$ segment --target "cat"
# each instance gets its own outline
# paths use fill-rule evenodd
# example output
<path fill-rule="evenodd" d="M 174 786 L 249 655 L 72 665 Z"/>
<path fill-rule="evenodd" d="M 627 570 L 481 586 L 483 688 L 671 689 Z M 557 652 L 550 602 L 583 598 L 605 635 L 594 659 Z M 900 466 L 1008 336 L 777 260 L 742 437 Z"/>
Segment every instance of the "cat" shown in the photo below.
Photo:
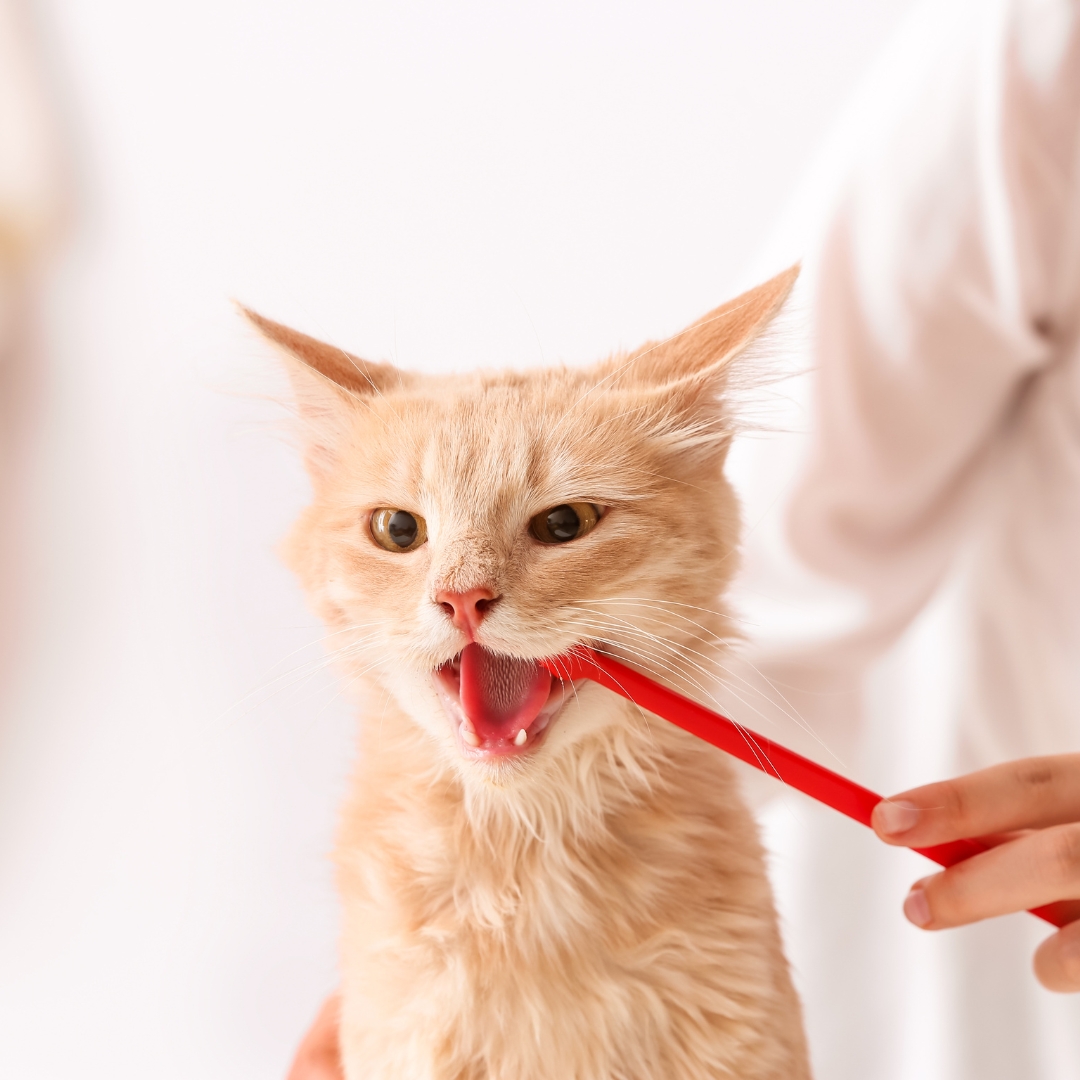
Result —
<path fill-rule="evenodd" d="M 587 680 L 574 685 L 552 677 L 537 662 L 587 643 L 691 694 L 735 635 L 719 598 L 737 565 L 738 507 L 722 467 L 735 428 L 725 396 L 734 362 L 776 315 L 798 274 L 796 266 L 713 311 L 680 334 L 590 367 L 426 377 L 360 359 L 247 311 L 247 315 L 286 359 L 315 497 L 286 540 L 285 555 L 329 631 L 336 662 L 362 700 L 361 746 L 334 856 L 344 909 L 340 1049 L 346 1080 L 799 1080 L 810 1077 L 800 1012 L 784 958 L 757 832 L 725 755 Z"/>

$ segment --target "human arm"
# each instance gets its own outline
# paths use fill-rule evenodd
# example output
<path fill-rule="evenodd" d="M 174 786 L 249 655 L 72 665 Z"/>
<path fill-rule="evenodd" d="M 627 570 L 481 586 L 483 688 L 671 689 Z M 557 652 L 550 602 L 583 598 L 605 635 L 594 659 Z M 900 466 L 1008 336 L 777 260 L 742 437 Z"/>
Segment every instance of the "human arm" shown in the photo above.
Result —
<path fill-rule="evenodd" d="M 749 659 L 765 678 L 743 670 L 731 710 L 752 725 L 760 709 L 769 733 L 836 767 L 789 717 L 799 716 L 839 758 L 855 765 L 869 712 L 869 672 L 925 608 L 929 599 L 967 570 L 973 539 L 994 526 L 990 511 L 1011 512 L 1013 534 L 1032 520 L 1019 507 L 1046 491 L 1040 473 L 1033 483 L 1017 479 L 1015 452 L 1017 415 L 1056 358 L 1075 303 L 1061 264 L 1070 247 L 1062 223 L 1075 217 L 1074 140 L 1080 108 L 1077 80 L 1080 22 L 1036 80 L 1018 59 L 1020 29 L 986 11 L 993 28 L 964 23 L 934 62 L 905 63 L 915 86 L 897 106 L 875 99 L 874 120 L 858 130 L 858 153 L 820 242 L 811 242 L 805 282 L 814 320 L 812 369 L 803 392 L 774 396 L 793 405 L 775 424 L 781 434 L 735 447 L 745 474 L 737 477 L 748 524 L 740 609 L 750 636 Z M 973 591 L 992 602 L 964 632 L 1003 636 L 995 663 L 979 667 L 978 697 L 962 721 L 978 742 L 969 765 L 1064 748 L 1056 715 L 1042 710 L 1043 727 L 1017 708 L 1013 693 L 1032 637 L 1030 621 L 1007 609 L 1013 594 L 965 582 L 967 611 Z M 1015 578 L 1017 544 L 998 528 L 992 573 Z M 1028 590 L 1025 606 L 1041 618 L 1040 596 Z M 887 776 L 860 774 L 874 785 L 899 786 Z M 1010 482 L 1022 496 L 1008 503 Z"/>
<path fill-rule="evenodd" d="M 1080 753 L 1019 760 L 907 791 L 882 802 L 874 809 L 873 826 L 880 838 L 891 845 L 925 847 L 963 838 L 984 838 L 992 849 L 915 883 L 904 902 L 904 913 L 913 924 L 929 930 L 944 929 L 1060 901 L 1080 899 Z M 1047 938 L 1034 954 L 1034 971 L 1046 988 L 1061 992 L 1080 992 L 1080 922 L 1075 920 Z"/>

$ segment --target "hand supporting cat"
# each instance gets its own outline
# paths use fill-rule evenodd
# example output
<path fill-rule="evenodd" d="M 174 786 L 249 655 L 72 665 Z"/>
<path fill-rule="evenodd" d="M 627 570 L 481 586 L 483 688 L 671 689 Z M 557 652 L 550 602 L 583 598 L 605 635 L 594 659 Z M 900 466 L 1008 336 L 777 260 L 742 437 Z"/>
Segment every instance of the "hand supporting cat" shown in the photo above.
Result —
<path fill-rule="evenodd" d="M 344 1080 L 340 1049 L 340 995 L 335 993 L 324 1002 L 313 1024 L 304 1037 L 297 1051 L 286 1080 Z"/>
<path fill-rule="evenodd" d="M 739 514 L 722 467 L 734 427 L 724 395 L 734 362 L 776 313 L 795 279 L 794 269 L 718 309 L 678 335 L 590 368 L 427 378 L 361 360 L 251 314 L 252 321 L 285 355 L 302 422 L 314 497 L 289 539 L 286 555 L 331 633 L 335 659 L 362 702 L 361 747 L 336 851 L 344 918 L 340 1049 L 347 1080 L 611 1080 L 797 1079 L 809 1076 L 799 1010 L 784 962 L 756 831 L 722 754 L 592 684 L 552 678 L 537 662 L 584 643 L 628 661 L 684 692 L 705 695 L 734 631 L 717 598 L 734 571 Z"/>

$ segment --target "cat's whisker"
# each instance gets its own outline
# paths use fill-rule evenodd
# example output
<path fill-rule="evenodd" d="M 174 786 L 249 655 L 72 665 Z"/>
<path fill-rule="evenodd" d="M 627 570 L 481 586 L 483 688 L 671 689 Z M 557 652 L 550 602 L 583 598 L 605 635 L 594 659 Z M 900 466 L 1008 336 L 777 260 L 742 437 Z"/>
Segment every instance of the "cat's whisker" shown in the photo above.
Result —
<path fill-rule="evenodd" d="M 813 727 L 789 701 L 775 680 L 767 676 L 751 661 L 743 655 L 738 658 L 763 681 L 776 696 L 782 706 L 780 711 L 802 729 L 816 742 L 843 768 L 847 768 L 846 762 L 818 734 Z M 775 703 L 775 699 L 770 699 L 754 684 L 732 672 L 751 689 Z"/>
<path fill-rule="evenodd" d="M 651 727 L 649 723 L 647 711 L 640 706 L 629 695 L 628 699 L 633 706 L 637 709 L 647 729 L 651 732 Z M 593 639 L 596 643 L 593 647 L 595 651 L 605 655 L 614 655 L 602 649 L 600 639 Z M 611 676 L 613 682 L 618 686 L 625 691 L 625 687 L 613 676 Z"/>
<path fill-rule="evenodd" d="M 594 624 L 596 628 L 618 634 L 621 630 L 636 635 L 647 643 L 658 645 L 674 655 L 674 660 L 677 661 L 683 658 L 679 651 L 669 643 L 656 636 L 632 627 L 614 628 L 600 624 Z M 709 692 L 705 686 L 672 662 L 665 661 L 654 655 L 652 658 L 654 663 L 662 664 L 669 673 L 678 677 L 717 704 L 715 697 Z M 608 638 L 608 642 L 621 644 L 630 651 L 632 647 L 619 638 Z M 690 661 L 690 665 L 706 676 L 710 674 L 698 665 Z"/>
<path fill-rule="evenodd" d="M 328 633 L 325 633 L 292 651 L 280 659 L 277 663 L 280 664 L 306 649 L 321 645 L 325 647 L 327 642 L 331 639 L 347 633 L 352 633 L 367 629 L 378 630 L 382 628 L 378 621 L 360 624 L 353 624 Z"/>
<path fill-rule="evenodd" d="M 774 717 L 762 709 L 732 685 L 729 680 L 723 680 L 726 691 L 734 700 L 754 714 L 762 722 L 768 726 L 774 726 L 776 722 Z M 843 763 L 825 742 L 818 737 L 811 727 L 796 713 L 792 712 L 788 716 L 796 725 L 806 731 L 822 748 L 826 752 L 830 754 L 842 765 Z M 735 677 L 752 693 L 762 697 L 762 691 L 755 685 L 736 675 Z M 723 715 L 726 711 L 713 695 L 701 687 L 703 693 L 716 705 Z M 735 718 L 729 717 L 736 726 L 743 728 Z M 753 737 L 748 729 L 744 729 L 746 737 Z M 671 651 L 677 654 L 679 650 L 673 647 Z M 726 674 L 733 674 L 725 669 L 720 669 Z M 687 680 L 697 686 L 696 680 Z M 766 702 L 771 700 L 765 697 Z"/>
<path fill-rule="evenodd" d="M 255 697 L 270 691 L 265 698 L 259 700 L 255 706 L 263 704 L 278 693 L 310 677 L 333 664 L 334 660 L 332 655 L 324 655 L 298 665 L 279 675 L 260 684 L 222 711 L 219 718 L 223 718 L 233 711 L 240 708 Z M 276 685 L 290 679 L 294 681 L 283 686 Z"/>
<path fill-rule="evenodd" d="M 697 611 L 731 621 L 736 621 L 730 613 L 717 611 L 696 605 L 675 601 L 657 598 L 632 596 L 628 597 L 616 596 L 612 597 L 583 598 L 576 600 L 570 599 L 568 603 L 577 604 L 581 603 L 612 604 L 631 602 L 639 602 L 655 605 L 662 610 L 668 607 L 677 607 Z"/>
<path fill-rule="evenodd" d="M 670 676 L 691 686 L 719 708 L 722 708 L 715 696 L 701 683 L 673 664 L 663 661 L 653 655 L 647 658 L 655 665 L 661 665 Z M 672 653 L 676 659 L 683 659 L 683 650 L 662 638 L 648 633 L 634 627 L 626 626 L 625 630 L 638 635 Z M 728 691 L 738 700 L 765 720 L 769 718 L 729 686 Z M 753 740 L 752 733 L 733 720 L 742 732 L 749 745 Z M 690 665 L 707 677 L 715 677 L 691 660 Z M 618 640 L 617 644 L 633 655 L 635 651 L 623 642 Z M 645 658 L 645 654 L 636 651 L 638 658 Z M 775 768 L 768 762 L 770 768 L 775 773 Z M 760 747 L 754 750 L 756 757 Z"/>
<path fill-rule="evenodd" d="M 377 630 L 352 646 L 330 652 L 295 666 L 277 676 L 264 681 L 220 713 L 219 719 L 240 708 L 252 699 L 265 694 L 256 702 L 254 707 L 259 707 L 280 693 L 291 689 L 309 680 L 317 674 L 335 664 L 347 651 L 350 647 L 358 650 L 379 639 L 383 634 Z M 293 655 L 301 650 L 294 650 Z"/>
<path fill-rule="evenodd" d="M 313 667 L 306 671 L 294 673 L 295 677 L 289 682 L 285 682 L 266 693 L 251 704 L 248 712 L 253 712 L 263 707 L 280 695 L 297 690 L 309 684 L 315 676 L 328 669 L 332 666 L 332 660 L 328 658 L 324 665 Z"/>
<path fill-rule="evenodd" d="M 360 680 L 377 668 L 385 666 L 388 661 L 384 658 L 379 658 L 365 668 L 353 674 L 323 706 L 323 711 L 342 697 Z"/>
<path fill-rule="evenodd" d="M 730 639 L 723 637 L 704 625 L 680 616 L 676 613 L 667 612 L 657 608 L 651 608 L 658 616 L 648 619 L 648 623 L 669 632 L 673 629 L 670 623 L 672 616 L 695 629 L 694 639 L 705 645 L 711 645 L 719 653 L 730 647 Z M 614 620 L 620 624 L 637 629 L 645 630 L 641 624 L 612 612 L 585 607 L 581 604 L 577 604 L 574 611 L 585 613 L 601 619 Z M 646 605 L 634 605 L 640 607 Z"/>
<path fill-rule="evenodd" d="M 675 652 L 677 658 L 679 658 L 678 650 L 664 639 L 635 627 L 628 625 L 621 628 L 612 626 L 607 622 L 579 620 L 580 624 L 591 629 L 617 634 L 622 629 L 643 638 L 649 643 L 659 645 L 669 651 Z M 686 681 L 691 683 L 701 692 L 709 696 L 711 700 L 715 700 L 703 685 L 696 683 L 690 676 L 673 666 L 669 667 L 670 672 L 676 673 Z M 628 650 L 632 647 L 616 638 L 593 639 L 596 640 L 606 640 L 610 643 L 624 645 Z M 702 673 L 708 675 L 703 668 Z"/>
<path fill-rule="evenodd" d="M 727 674 L 729 670 L 721 659 L 730 648 L 730 639 L 722 637 L 704 625 L 675 612 L 668 612 L 654 606 L 645 604 L 631 605 L 659 611 L 666 618 L 652 620 L 666 630 L 670 628 L 665 619 L 672 617 L 676 618 L 699 631 L 704 637 L 703 644 L 712 644 L 716 650 L 716 654 L 708 654 L 694 649 L 685 643 L 675 644 L 662 637 L 668 646 L 691 653 L 704 661 L 717 666 Z M 579 601 L 577 610 L 589 612 L 602 619 L 616 618 L 621 625 L 645 632 L 643 627 L 636 623 L 621 619 L 608 613 L 582 607 Z"/>
<path fill-rule="evenodd" d="M 615 603 L 621 606 L 634 606 L 656 611 L 667 617 L 673 617 L 691 626 L 705 634 L 709 640 L 717 644 L 719 655 L 705 658 L 705 654 L 698 654 L 720 668 L 727 674 L 733 674 L 721 657 L 729 652 L 732 641 L 719 635 L 703 624 L 676 611 L 667 611 L 666 605 L 697 610 L 719 617 L 730 618 L 727 614 L 672 601 L 664 601 L 648 598 L 618 597 L 616 598 L 598 598 L 594 600 L 575 600 L 570 602 L 579 606 L 586 603 Z M 785 707 L 785 715 L 809 733 L 814 734 L 812 730 L 789 702 L 780 695 Z M 737 675 L 748 687 L 757 689 L 741 676 Z M 771 681 L 767 679 L 755 668 L 764 681 L 772 686 Z M 602 614 L 594 610 L 595 615 Z M 581 610 L 593 610 L 587 608 Z"/>
<path fill-rule="evenodd" d="M 700 685 L 685 676 L 685 674 L 663 663 L 636 650 L 626 648 L 623 642 L 610 642 L 617 649 L 635 659 L 651 674 L 667 674 L 677 680 L 681 678 L 700 689 Z M 778 771 L 756 740 L 754 734 L 736 721 L 732 721 L 764 772 L 770 773 L 783 782 Z M 617 659 L 623 659 L 619 654 L 599 647 L 597 651 Z M 658 665 L 662 671 L 657 671 Z M 706 696 L 711 697 L 705 690 Z"/>
<path fill-rule="evenodd" d="M 758 686 L 730 667 L 727 662 L 726 649 L 716 656 L 709 656 L 685 646 L 678 646 L 693 653 L 722 672 L 724 685 L 734 694 L 730 679 L 738 680 L 750 692 L 766 701 L 811 738 L 842 767 L 845 763 L 817 733 L 812 726 L 791 703 L 772 680 L 768 678 L 741 654 L 738 658 L 754 671 L 775 695 L 771 697 Z M 672 611 L 671 615 L 709 634 L 718 644 L 727 645 L 723 638 L 719 638 L 700 623 L 682 616 L 677 612 Z M 767 723 L 775 724 L 775 718 L 756 708 L 755 712 Z M 652 604 L 664 603 L 653 600 Z"/>
<path fill-rule="evenodd" d="M 348 633 L 354 633 L 359 630 L 370 629 L 375 632 L 381 629 L 380 624 L 374 621 L 367 623 L 350 625 L 328 633 L 323 633 L 279 658 L 271 668 L 271 670 L 305 650 L 319 646 L 324 646 L 333 638 Z"/>
<path fill-rule="evenodd" d="M 732 671 L 720 657 L 702 653 L 683 643 L 675 644 L 658 635 L 654 635 L 631 623 L 620 620 L 624 628 L 640 635 L 645 635 L 678 657 L 693 655 L 716 668 L 727 691 L 742 704 L 749 708 L 765 723 L 773 726 L 777 720 L 736 692 L 730 681 L 732 677 L 742 684 L 747 690 L 775 706 L 775 701 L 766 696 L 763 691 L 737 672 Z M 826 752 L 833 753 L 798 712 L 785 701 L 780 710 L 782 714 L 819 743 Z M 715 673 L 707 671 L 698 664 L 690 661 L 699 671 L 710 677 L 716 677 Z M 717 701 L 711 694 L 710 700 Z"/>
<path fill-rule="evenodd" d="M 572 679 L 568 668 L 563 668 L 560 659 L 556 658 L 555 666 L 559 670 L 563 671 L 562 682 L 569 684 L 573 693 L 575 701 L 579 701 L 579 694 L 577 682 Z M 570 651 L 572 656 L 573 654 L 581 655 L 580 651 L 576 645 Z"/>

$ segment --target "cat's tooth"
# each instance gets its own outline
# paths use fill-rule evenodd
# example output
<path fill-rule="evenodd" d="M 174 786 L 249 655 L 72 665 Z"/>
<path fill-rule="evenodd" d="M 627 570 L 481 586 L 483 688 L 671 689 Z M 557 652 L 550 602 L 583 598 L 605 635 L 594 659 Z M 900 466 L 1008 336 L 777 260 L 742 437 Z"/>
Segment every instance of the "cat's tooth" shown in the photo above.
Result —
<path fill-rule="evenodd" d="M 519 747 L 524 745 L 528 739 L 528 734 L 525 728 L 521 728 L 514 739 L 514 744 Z"/>
<path fill-rule="evenodd" d="M 480 739 L 475 732 L 463 724 L 461 730 L 461 735 L 464 742 L 474 748 L 480 746 Z"/>

